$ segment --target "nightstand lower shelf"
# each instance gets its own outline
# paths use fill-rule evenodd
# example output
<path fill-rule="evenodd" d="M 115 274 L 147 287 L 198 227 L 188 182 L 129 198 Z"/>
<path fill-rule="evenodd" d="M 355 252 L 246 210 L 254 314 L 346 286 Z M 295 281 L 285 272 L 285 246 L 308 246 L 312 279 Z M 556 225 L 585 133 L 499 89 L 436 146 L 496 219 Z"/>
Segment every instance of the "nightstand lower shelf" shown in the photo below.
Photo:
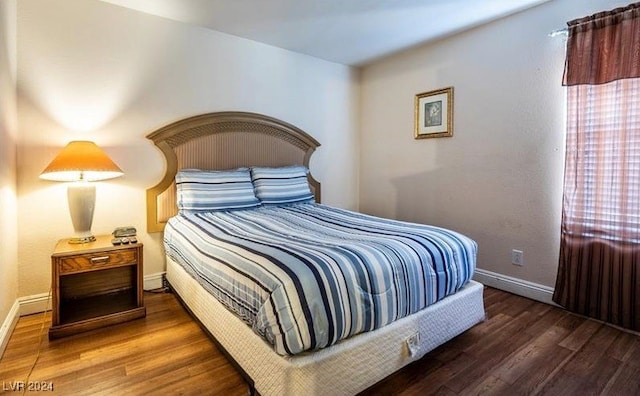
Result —
<path fill-rule="evenodd" d="M 95 329 L 128 321 L 135 319 L 146 317 L 146 307 L 139 307 L 137 308 L 88 319 L 83 320 L 76 322 L 54 326 L 49 329 L 49 339 L 54 339 Z"/>
<path fill-rule="evenodd" d="M 63 300 L 61 304 L 64 308 L 60 313 L 60 322 L 62 325 L 94 318 L 119 312 L 131 310 L 137 307 L 135 290 L 132 287 L 121 291 L 67 300 Z"/>

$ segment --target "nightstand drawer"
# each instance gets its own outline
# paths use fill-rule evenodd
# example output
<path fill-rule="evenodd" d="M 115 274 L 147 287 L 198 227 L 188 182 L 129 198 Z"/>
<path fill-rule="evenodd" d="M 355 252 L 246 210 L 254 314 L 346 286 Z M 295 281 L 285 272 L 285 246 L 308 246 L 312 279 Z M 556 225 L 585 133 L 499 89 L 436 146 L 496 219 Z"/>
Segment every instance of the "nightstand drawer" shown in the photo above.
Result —
<path fill-rule="evenodd" d="M 93 254 L 78 255 L 70 257 L 62 258 L 59 262 L 59 274 L 66 274 L 81 271 L 85 271 L 95 269 L 101 269 L 110 267 L 114 267 L 131 264 L 135 264 L 137 262 L 136 249 L 128 249 L 109 252 L 104 252 Z"/>

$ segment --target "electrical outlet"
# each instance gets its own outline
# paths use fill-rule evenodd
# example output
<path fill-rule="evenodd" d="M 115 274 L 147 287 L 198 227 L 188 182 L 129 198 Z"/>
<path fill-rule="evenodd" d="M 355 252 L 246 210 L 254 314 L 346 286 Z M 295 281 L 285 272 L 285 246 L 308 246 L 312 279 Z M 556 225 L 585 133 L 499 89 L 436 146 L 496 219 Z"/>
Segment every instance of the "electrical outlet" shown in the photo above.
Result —
<path fill-rule="evenodd" d="M 524 265 L 523 256 L 523 251 L 514 249 L 512 251 L 512 264 L 518 266 L 522 266 Z"/>

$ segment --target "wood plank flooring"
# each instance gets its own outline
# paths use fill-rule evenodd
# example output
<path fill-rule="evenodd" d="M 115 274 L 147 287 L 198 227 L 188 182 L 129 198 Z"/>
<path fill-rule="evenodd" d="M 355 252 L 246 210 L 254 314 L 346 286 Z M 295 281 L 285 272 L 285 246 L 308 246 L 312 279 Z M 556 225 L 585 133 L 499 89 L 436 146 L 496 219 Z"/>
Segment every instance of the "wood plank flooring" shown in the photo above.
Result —
<path fill-rule="evenodd" d="M 51 341 L 47 339 L 46 332 L 50 324 L 50 315 L 47 316 L 40 358 L 29 380 L 52 382 L 55 395 L 140 395 L 145 394 L 244 395 L 248 394 L 248 387 L 244 380 L 178 302 L 173 294 L 145 293 L 146 318 Z M 16 381 L 24 381 L 35 358 L 43 315 L 37 314 L 20 318 L 0 363 L 0 392 Z"/>
<path fill-rule="evenodd" d="M 640 395 L 640 337 L 556 308 L 491 288 L 485 288 L 485 303 L 488 319 L 364 392 L 364 395 Z M 29 380 L 52 382 L 55 391 L 46 393 L 64 395 L 162 394 L 203 395 L 247 395 L 249 386 L 171 294 L 147 294 L 145 298 L 148 313 L 146 318 L 49 342 L 46 336 L 51 316 L 46 315 L 40 358 Z M 25 379 L 36 355 L 43 314 L 21 317 L 0 362 L 0 393 L 12 394 L 11 386 Z"/>

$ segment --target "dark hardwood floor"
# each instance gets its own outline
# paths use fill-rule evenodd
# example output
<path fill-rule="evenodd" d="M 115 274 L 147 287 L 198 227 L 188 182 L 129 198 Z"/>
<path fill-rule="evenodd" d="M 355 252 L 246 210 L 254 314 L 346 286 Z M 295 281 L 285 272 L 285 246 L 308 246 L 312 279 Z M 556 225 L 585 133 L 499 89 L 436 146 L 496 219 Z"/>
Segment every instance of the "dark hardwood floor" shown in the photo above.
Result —
<path fill-rule="evenodd" d="M 640 395 L 640 337 L 600 323 L 574 315 L 560 309 L 490 288 L 485 288 L 486 321 L 473 328 L 364 392 L 367 395 Z M 242 378 L 171 294 L 145 294 L 148 314 L 146 318 L 49 342 L 45 334 L 50 324 L 50 316 L 46 315 L 40 358 L 29 380 L 53 384 L 54 391 L 45 393 L 83 395 L 144 394 L 247 395 L 248 387 Z M 36 355 L 43 314 L 21 317 L 0 363 L 0 392 L 12 394 L 11 386 L 25 379 Z"/>
<path fill-rule="evenodd" d="M 423 359 L 408 366 L 365 392 L 377 395 L 562 395 L 640 395 L 640 337 L 598 322 L 575 315 L 561 309 L 491 288 L 485 288 L 484 297 L 487 320 L 426 355 Z"/>

